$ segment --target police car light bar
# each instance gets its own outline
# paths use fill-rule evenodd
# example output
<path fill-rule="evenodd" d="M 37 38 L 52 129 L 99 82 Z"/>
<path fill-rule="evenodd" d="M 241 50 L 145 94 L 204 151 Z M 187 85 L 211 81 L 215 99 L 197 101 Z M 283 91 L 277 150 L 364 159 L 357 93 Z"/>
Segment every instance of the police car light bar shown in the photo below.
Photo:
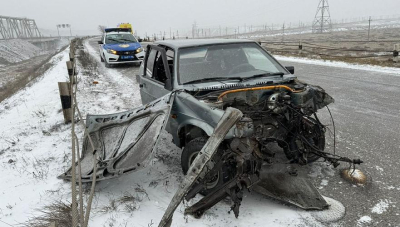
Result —
<path fill-rule="evenodd" d="M 129 28 L 106 28 L 105 31 L 106 33 L 111 32 L 131 32 L 131 29 Z"/>

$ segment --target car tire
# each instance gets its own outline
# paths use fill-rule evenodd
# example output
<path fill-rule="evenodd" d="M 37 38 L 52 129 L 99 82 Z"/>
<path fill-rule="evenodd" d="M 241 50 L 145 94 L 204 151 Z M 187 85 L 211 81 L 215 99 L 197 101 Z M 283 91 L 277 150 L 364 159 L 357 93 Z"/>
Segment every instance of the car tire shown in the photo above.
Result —
<path fill-rule="evenodd" d="M 101 62 L 104 62 L 104 60 L 102 56 L 100 54 L 100 58 Z"/>
<path fill-rule="evenodd" d="M 188 143 L 187 143 L 182 152 L 181 157 L 181 166 L 184 174 L 186 175 L 187 171 L 189 170 L 190 166 L 194 160 L 194 159 L 204 146 L 209 138 L 201 137 L 199 137 L 192 140 Z M 202 189 L 199 194 L 205 195 L 204 196 L 208 194 L 216 188 L 222 185 L 227 181 L 226 178 L 227 178 L 225 172 L 222 167 L 215 176 L 215 180 L 210 181 L 206 183 L 206 188 Z"/>

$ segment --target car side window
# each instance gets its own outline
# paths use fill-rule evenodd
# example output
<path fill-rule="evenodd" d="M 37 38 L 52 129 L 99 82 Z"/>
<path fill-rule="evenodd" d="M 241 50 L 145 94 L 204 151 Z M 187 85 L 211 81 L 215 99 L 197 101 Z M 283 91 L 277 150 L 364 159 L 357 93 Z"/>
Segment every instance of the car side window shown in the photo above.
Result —
<path fill-rule="evenodd" d="M 153 77 L 154 62 L 156 58 L 156 56 L 158 52 L 158 51 L 155 50 L 151 50 L 148 57 L 146 65 L 146 75 L 151 78 Z"/>
<path fill-rule="evenodd" d="M 169 67 L 171 77 L 172 77 L 174 68 L 174 51 L 170 49 L 167 49 L 166 53 L 168 65 L 168 69 Z"/>
<path fill-rule="evenodd" d="M 165 70 L 165 68 L 161 52 L 157 52 L 157 54 L 154 63 L 154 67 L 153 74 L 152 78 L 162 83 L 165 83 L 165 81 L 167 78 Z"/>

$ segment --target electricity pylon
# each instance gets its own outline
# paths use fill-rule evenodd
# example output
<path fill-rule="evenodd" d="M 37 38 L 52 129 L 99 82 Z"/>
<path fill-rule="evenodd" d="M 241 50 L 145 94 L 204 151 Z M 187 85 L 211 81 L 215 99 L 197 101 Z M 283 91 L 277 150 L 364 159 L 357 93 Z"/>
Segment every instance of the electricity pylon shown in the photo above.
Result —
<path fill-rule="evenodd" d="M 332 27 L 331 22 L 329 7 L 328 0 L 320 0 L 315 17 L 312 28 L 313 33 L 320 33 L 331 32 Z"/>

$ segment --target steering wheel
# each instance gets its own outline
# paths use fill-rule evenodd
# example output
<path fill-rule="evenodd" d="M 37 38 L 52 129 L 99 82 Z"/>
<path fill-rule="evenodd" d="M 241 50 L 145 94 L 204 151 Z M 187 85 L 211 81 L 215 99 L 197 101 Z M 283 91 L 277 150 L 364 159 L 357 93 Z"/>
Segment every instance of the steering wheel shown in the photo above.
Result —
<path fill-rule="evenodd" d="M 248 63 L 244 63 L 237 65 L 232 68 L 229 72 L 229 74 L 234 74 L 238 73 L 243 72 L 254 70 L 255 70 L 255 67 Z"/>

